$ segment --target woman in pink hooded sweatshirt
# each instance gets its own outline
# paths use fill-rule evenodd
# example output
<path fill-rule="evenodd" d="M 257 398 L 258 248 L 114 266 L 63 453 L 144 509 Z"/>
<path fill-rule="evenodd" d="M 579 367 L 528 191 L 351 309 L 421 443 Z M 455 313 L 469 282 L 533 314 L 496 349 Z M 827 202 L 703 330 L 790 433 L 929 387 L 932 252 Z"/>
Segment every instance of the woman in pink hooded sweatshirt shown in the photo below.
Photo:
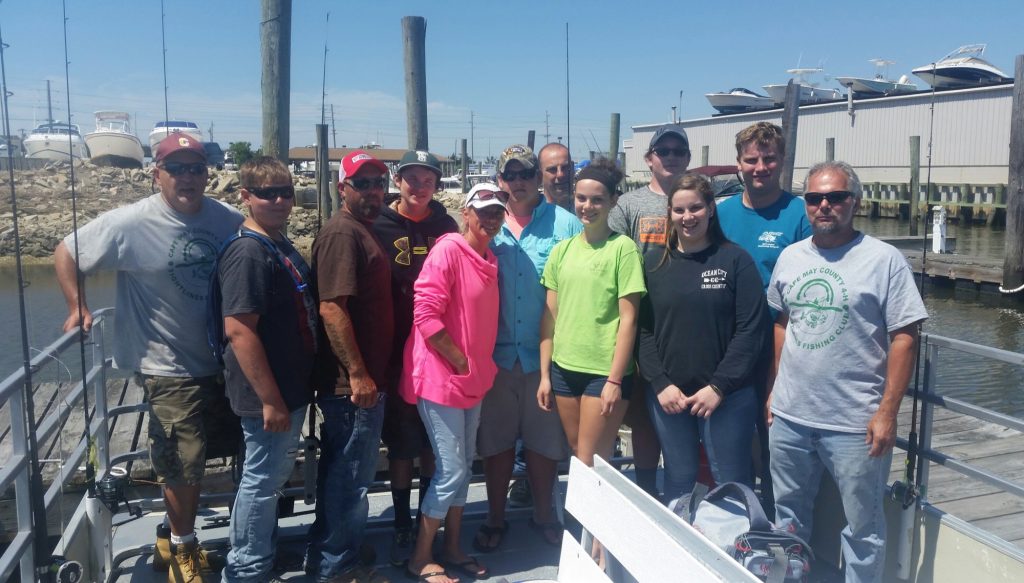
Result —
<path fill-rule="evenodd" d="M 497 260 L 488 246 L 503 224 L 508 194 L 492 183 L 481 183 L 469 191 L 463 211 L 462 233 L 442 235 L 431 250 L 415 284 L 413 330 L 405 348 L 400 394 L 409 403 L 416 404 L 427 431 L 436 460 L 436 471 L 420 507 L 422 519 L 416 546 L 407 566 L 408 574 L 428 583 L 450 583 L 458 579 L 449 578 L 444 568 L 457 571 L 478 579 L 488 577 L 488 570 L 459 547 L 462 514 L 468 491 L 479 423 L 481 401 L 491 386 L 497 370 L 492 358 L 497 332 L 499 302 Z M 432 556 L 432 543 L 443 517 L 445 521 L 444 545 L 439 566 Z"/>

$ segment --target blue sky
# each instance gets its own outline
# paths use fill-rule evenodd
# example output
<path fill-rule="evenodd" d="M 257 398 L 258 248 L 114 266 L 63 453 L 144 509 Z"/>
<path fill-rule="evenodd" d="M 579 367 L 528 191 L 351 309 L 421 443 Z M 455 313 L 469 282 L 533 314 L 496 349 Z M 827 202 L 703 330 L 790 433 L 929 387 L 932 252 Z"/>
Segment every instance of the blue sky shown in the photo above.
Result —
<path fill-rule="evenodd" d="M 324 46 L 327 42 L 327 104 L 333 104 L 338 145 L 358 145 L 373 141 L 398 149 L 407 146 L 400 19 L 408 14 L 427 17 L 427 86 L 430 150 L 450 155 L 460 138 L 470 138 L 470 113 L 475 118 L 475 157 L 496 156 L 506 144 L 525 141 L 529 129 L 537 130 L 537 143 L 544 143 L 546 113 L 551 140 L 566 136 L 565 27 L 569 23 L 571 145 L 578 160 L 589 150 L 608 148 L 610 113 L 621 113 L 623 139 L 631 135 L 630 126 L 670 120 L 672 107 L 681 104 L 682 119 L 705 117 L 713 112 L 703 94 L 743 86 L 760 91 L 761 84 L 786 82 L 788 67 L 823 65 L 829 75 L 873 75 L 870 57 L 896 60 L 889 73 L 894 77 L 938 59 L 962 44 L 989 43 L 985 58 L 1012 76 L 1014 55 L 1024 52 L 1019 28 L 1024 19 L 1024 4 L 1019 0 L 966 1 L 846 2 L 779 1 L 775 2 L 592 1 L 351 1 L 293 0 L 291 146 L 312 144 L 320 112 Z M 166 0 L 168 90 L 171 118 L 194 120 L 219 142 L 249 141 L 258 146 L 261 138 L 259 0 Z M 136 132 L 144 137 L 163 113 L 159 0 L 67 0 L 72 120 L 91 132 L 94 109 L 121 109 L 136 116 Z M 52 81 L 55 118 L 67 118 L 60 0 L 0 0 L 0 26 L 8 47 L 5 57 L 13 129 L 29 129 L 46 118 L 45 80 Z"/>

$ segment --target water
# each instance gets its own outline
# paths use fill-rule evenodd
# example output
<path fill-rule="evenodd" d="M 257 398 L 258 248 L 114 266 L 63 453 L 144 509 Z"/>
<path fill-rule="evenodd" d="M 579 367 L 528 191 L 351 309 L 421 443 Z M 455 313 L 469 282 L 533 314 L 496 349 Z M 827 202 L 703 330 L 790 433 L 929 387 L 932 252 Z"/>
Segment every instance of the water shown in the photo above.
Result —
<path fill-rule="evenodd" d="M 926 332 L 960 339 L 1017 352 L 1024 352 L 1024 303 L 1019 307 L 1000 307 L 989 304 L 972 293 L 957 292 L 951 289 L 930 289 L 926 291 L 925 300 L 930 316 L 925 326 Z M 970 356 L 943 350 L 943 357 L 949 357 L 937 371 L 941 391 L 999 411 L 1024 417 L 1024 376 L 1018 367 L 995 365 Z M 44 347 L 59 336 L 67 312 L 51 266 L 30 266 L 25 269 L 29 285 L 26 289 L 29 341 L 34 350 Z M 13 267 L 0 268 L 0 378 L 4 378 L 22 363 L 16 277 Z M 1001 261 L 1004 245 L 1002 231 L 989 228 L 951 225 L 947 233 L 957 237 L 957 251 Z M 112 273 L 88 278 L 87 287 L 89 305 L 95 308 L 113 305 L 115 277 Z M 858 228 L 879 236 L 908 234 L 908 223 L 885 219 L 857 218 Z M 49 367 L 40 381 L 66 379 L 70 375 L 77 377 L 77 351 L 73 350 L 66 355 L 64 367 Z"/>

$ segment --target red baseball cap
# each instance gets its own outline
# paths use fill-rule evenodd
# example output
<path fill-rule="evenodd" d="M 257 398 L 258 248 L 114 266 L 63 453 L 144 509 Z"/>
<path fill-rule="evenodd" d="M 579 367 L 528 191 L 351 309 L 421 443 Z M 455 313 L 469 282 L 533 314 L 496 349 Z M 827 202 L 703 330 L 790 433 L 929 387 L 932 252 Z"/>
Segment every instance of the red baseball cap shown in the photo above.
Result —
<path fill-rule="evenodd" d="M 203 161 L 207 161 L 207 155 L 202 143 L 190 135 L 182 132 L 177 132 L 169 134 L 158 144 L 153 161 L 158 162 L 172 154 L 181 151 L 192 151 L 201 157 Z"/>
<path fill-rule="evenodd" d="M 379 170 L 385 176 L 389 175 L 389 170 L 386 164 L 366 152 L 362 150 L 355 150 L 343 158 L 341 162 L 341 174 L 339 178 L 339 186 L 341 181 L 348 177 L 355 176 L 364 166 L 368 164 Z"/>

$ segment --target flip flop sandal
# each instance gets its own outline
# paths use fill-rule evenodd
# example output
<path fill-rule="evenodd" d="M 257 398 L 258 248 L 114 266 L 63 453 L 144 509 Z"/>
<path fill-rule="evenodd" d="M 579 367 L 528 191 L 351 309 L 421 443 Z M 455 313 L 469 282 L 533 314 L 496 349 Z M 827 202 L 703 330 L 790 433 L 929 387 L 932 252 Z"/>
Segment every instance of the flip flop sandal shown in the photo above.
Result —
<path fill-rule="evenodd" d="M 555 521 L 544 523 L 538 523 L 531 516 L 528 522 L 530 528 L 538 532 L 545 543 L 551 546 L 560 547 L 562 542 L 562 535 L 564 531 L 564 526 L 559 522 Z M 555 533 L 555 541 L 548 538 L 549 533 Z"/>
<path fill-rule="evenodd" d="M 480 564 L 477 560 L 472 557 L 461 563 L 450 561 L 442 561 L 442 565 L 447 569 L 451 571 L 455 571 L 474 579 L 481 580 L 489 578 L 489 569 Z"/>
<path fill-rule="evenodd" d="M 493 552 L 499 548 L 503 542 L 504 536 L 507 532 L 510 526 L 508 521 L 504 519 L 502 527 L 493 527 L 486 524 L 482 524 L 473 540 L 473 548 L 479 552 L 486 553 Z M 497 535 L 497 542 L 493 545 L 485 544 Z M 486 537 L 485 543 L 481 543 L 481 537 Z"/>

